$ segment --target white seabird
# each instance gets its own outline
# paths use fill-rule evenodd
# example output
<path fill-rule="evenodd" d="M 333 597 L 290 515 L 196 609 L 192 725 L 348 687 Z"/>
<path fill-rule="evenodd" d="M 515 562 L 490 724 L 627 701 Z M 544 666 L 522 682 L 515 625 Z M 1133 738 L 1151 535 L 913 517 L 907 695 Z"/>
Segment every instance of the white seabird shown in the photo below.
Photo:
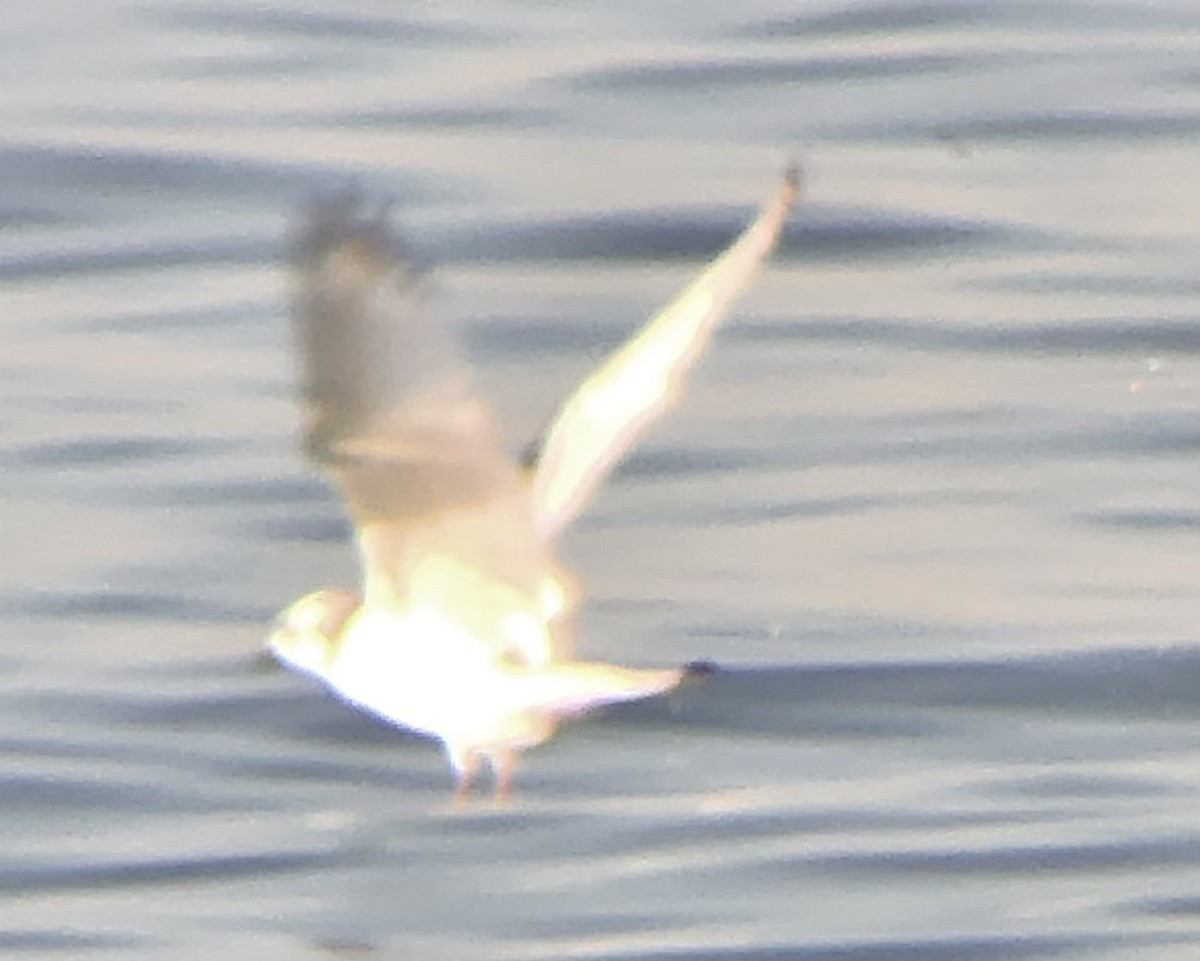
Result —
<path fill-rule="evenodd" d="M 355 522 L 363 572 L 362 594 L 342 588 L 322 589 L 295 602 L 280 615 L 267 643 L 284 663 L 318 679 L 339 697 L 381 719 L 440 740 L 456 775 L 456 798 L 463 799 L 475 771 L 485 759 L 495 772 L 497 794 L 507 793 L 517 753 L 550 737 L 558 719 L 604 704 L 669 692 L 688 674 L 689 668 L 639 669 L 572 659 L 564 641 L 575 600 L 571 583 L 554 558 L 554 542 L 610 470 L 648 425 L 672 404 L 715 327 L 773 247 L 799 191 L 799 173 L 791 168 L 756 220 L 679 295 L 608 359 L 565 401 L 526 465 L 505 451 L 491 414 L 473 391 L 469 371 L 447 329 L 430 313 L 419 272 L 402 255 L 382 216 L 364 217 L 353 202 L 327 205 L 310 218 L 299 245 L 299 289 L 295 312 L 307 416 L 303 445 L 309 457 L 338 480 Z"/>

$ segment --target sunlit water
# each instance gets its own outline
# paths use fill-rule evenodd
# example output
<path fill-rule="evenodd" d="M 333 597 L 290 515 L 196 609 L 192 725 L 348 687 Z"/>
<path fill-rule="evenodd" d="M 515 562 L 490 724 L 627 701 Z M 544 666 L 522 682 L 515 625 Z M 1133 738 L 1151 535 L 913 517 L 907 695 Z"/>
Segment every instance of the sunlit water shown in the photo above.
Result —
<path fill-rule="evenodd" d="M 1200 939 L 1200 279 L 1200 9 L 1176 2 L 473 3 L 86 3 L 9 4 L 0 110 L 0 416 L 5 562 L 0 600 L 0 956 L 120 958 L 636 959 L 640 961 L 960 961 L 1191 957 Z M 590 595 L 580 624 L 585 652 L 642 665 L 711 657 L 726 671 L 672 701 L 626 707 L 573 726 L 526 758 L 511 806 L 452 812 L 447 768 L 435 747 L 360 718 L 293 675 L 259 672 L 255 660 L 272 614 L 306 590 L 356 576 L 338 500 L 298 457 L 287 312 L 286 234 L 305 198 L 350 184 L 391 199 L 414 245 L 436 264 L 444 309 L 464 320 L 484 386 L 505 412 L 515 447 L 547 418 L 556 399 L 737 230 L 790 156 L 805 164 L 809 191 L 773 265 L 723 332 L 679 412 L 641 446 L 564 546 Z"/>

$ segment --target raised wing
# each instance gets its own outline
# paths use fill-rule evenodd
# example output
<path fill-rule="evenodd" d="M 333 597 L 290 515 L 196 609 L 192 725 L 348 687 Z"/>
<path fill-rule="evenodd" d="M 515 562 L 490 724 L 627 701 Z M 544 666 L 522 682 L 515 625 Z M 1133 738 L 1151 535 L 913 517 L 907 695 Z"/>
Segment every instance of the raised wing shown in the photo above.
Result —
<path fill-rule="evenodd" d="M 468 568 L 483 576 L 513 568 L 515 578 L 532 579 L 535 563 L 529 545 L 537 541 L 520 484 L 518 468 L 504 450 L 490 414 L 474 392 L 468 367 L 444 321 L 430 312 L 422 279 L 387 228 L 382 212 L 368 217 L 355 200 L 343 199 L 315 210 L 302 234 L 298 250 L 299 290 L 294 315 L 302 362 L 302 385 L 307 411 L 303 445 L 310 456 L 338 478 L 357 524 L 364 557 L 367 595 L 407 593 L 418 567 L 434 556 L 439 564 Z"/>
<path fill-rule="evenodd" d="M 801 187 L 798 169 L 789 167 L 778 190 L 749 227 L 685 289 L 579 387 L 558 412 L 541 443 L 532 478 L 534 510 L 540 535 L 549 542 L 575 517 L 601 481 L 651 422 L 667 410 L 676 398 L 687 374 L 707 345 L 712 331 L 773 247 Z"/>

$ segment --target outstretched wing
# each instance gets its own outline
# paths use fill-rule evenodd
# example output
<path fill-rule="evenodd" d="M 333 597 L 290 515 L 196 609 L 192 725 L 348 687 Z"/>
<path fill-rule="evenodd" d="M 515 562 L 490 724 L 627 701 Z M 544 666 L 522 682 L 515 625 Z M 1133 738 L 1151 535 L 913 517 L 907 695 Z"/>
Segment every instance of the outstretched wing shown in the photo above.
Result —
<path fill-rule="evenodd" d="M 540 535 L 549 542 L 574 518 L 616 462 L 631 447 L 646 427 L 672 405 L 686 376 L 706 346 L 713 329 L 773 247 L 801 187 L 798 169 L 789 167 L 778 190 L 749 227 L 684 290 L 578 388 L 559 411 L 541 442 L 532 479 L 534 510 Z"/>
<path fill-rule="evenodd" d="M 417 564 L 436 552 L 482 572 L 524 565 L 504 552 L 526 550 L 521 541 L 536 541 L 527 510 L 508 510 L 520 489 L 518 468 L 504 450 L 490 413 L 474 392 L 468 366 L 445 322 L 430 311 L 424 281 L 387 227 L 383 211 L 367 215 L 355 198 L 341 198 L 312 212 L 298 245 L 299 289 L 294 316 L 302 363 L 302 388 L 306 406 L 304 445 L 308 455 L 338 478 L 360 532 L 368 597 L 384 588 L 393 595 L 404 594 Z"/>

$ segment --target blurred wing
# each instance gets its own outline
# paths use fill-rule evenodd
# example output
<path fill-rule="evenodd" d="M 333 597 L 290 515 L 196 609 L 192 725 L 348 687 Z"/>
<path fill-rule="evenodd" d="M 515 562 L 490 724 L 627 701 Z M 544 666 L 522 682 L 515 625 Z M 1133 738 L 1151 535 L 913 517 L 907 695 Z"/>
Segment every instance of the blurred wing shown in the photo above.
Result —
<path fill-rule="evenodd" d="M 712 331 L 773 247 L 799 191 L 799 172 L 789 167 L 780 188 L 745 232 L 631 340 L 614 353 L 565 403 L 545 434 L 534 468 L 533 499 L 539 532 L 548 542 L 575 517 L 600 482 L 652 421 L 668 409 L 680 391 L 684 378 L 706 346 Z"/>
<path fill-rule="evenodd" d="M 420 275 L 401 253 L 382 216 L 365 217 L 356 201 L 343 199 L 314 211 L 301 237 L 298 253 L 299 285 L 295 322 L 302 363 L 302 387 L 307 409 L 303 444 L 310 457 L 337 476 L 364 541 L 368 585 L 410 546 L 409 530 L 425 531 L 419 550 L 428 552 L 438 517 L 453 514 L 460 518 L 455 551 L 461 555 L 470 551 L 471 525 L 461 520 L 477 505 L 487 514 L 517 486 L 517 467 L 503 451 L 488 411 L 474 393 L 468 367 L 449 331 L 428 309 Z M 394 580 L 406 577 L 405 565 L 397 561 L 388 573 Z M 378 534 L 373 545 L 365 543 L 367 529 Z"/>

